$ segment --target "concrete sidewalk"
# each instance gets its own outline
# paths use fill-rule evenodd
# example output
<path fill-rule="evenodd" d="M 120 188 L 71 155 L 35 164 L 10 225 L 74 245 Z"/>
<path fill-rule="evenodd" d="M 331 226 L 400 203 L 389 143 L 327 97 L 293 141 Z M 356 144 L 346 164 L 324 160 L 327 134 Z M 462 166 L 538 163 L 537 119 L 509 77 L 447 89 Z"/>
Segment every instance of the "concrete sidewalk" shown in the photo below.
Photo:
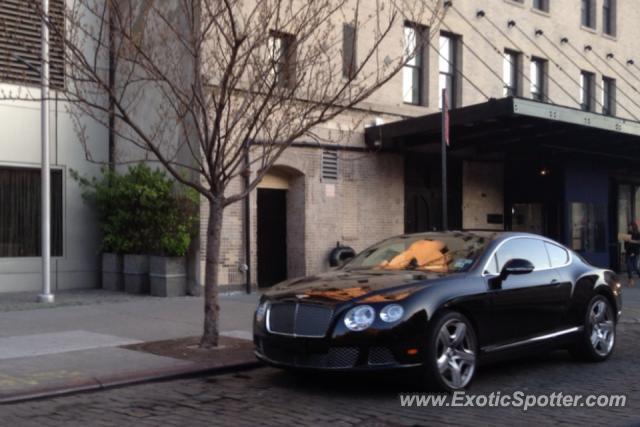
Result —
<path fill-rule="evenodd" d="M 98 389 L 128 383 L 236 368 L 250 367 L 256 363 L 250 343 L 253 311 L 258 299 L 257 295 L 233 294 L 221 296 L 221 349 L 206 351 L 196 349 L 197 338 L 202 330 L 203 299 L 197 297 L 163 298 L 130 295 L 100 290 L 84 290 L 58 293 L 56 305 L 50 306 L 32 303 L 36 294 L 0 294 L 0 403 L 7 403 L 20 400 L 82 390 Z M 187 343 L 192 347 L 188 352 L 164 354 L 160 349 L 171 346 L 185 337 L 192 337 Z"/>

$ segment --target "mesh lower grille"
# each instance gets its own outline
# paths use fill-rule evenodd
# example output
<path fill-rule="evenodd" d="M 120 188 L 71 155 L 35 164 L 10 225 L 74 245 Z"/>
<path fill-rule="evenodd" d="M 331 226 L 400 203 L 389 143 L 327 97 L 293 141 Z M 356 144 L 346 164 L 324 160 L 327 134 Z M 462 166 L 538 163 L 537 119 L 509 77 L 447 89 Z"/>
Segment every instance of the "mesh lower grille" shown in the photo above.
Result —
<path fill-rule="evenodd" d="M 391 350 L 385 347 L 371 347 L 369 351 L 369 355 L 368 360 L 369 365 L 384 365 L 395 364 L 396 362 L 395 358 Z"/>
<path fill-rule="evenodd" d="M 330 349 L 327 355 L 327 367 L 338 367 L 343 368 L 352 367 L 356 364 L 359 354 L 358 348 L 353 347 L 334 347 Z"/>
<path fill-rule="evenodd" d="M 358 360 L 359 354 L 358 348 L 354 347 L 331 347 L 327 353 L 310 353 L 300 352 L 284 349 L 278 346 L 263 342 L 260 346 L 260 350 L 266 357 L 274 362 L 292 366 L 315 368 L 351 368 L 355 366 Z"/>

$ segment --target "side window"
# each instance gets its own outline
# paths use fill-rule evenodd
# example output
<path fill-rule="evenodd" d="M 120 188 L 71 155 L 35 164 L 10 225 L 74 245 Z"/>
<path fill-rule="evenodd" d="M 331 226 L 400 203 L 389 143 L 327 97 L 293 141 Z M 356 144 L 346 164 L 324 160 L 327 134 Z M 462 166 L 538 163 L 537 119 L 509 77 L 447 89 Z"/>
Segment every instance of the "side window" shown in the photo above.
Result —
<path fill-rule="evenodd" d="M 545 243 L 541 240 L 529 238 L 515 238 L 504 243 L 497 252 L 498 271 L 501 271 L 504 266 L 509 260 L 517 258 L 529 260 L 537 270 L 545 269 L 550 267 L 549 259 L 545 247 Z"/>
<path fill-rule="evenodd" d="M 495 254 L 494 254 L 491 258 L 486 267 L 485 272 L 487 274 L 494 275 L 498 275 L 499 273 L 497 258 Z"/>
<path fill-rule="evenodd" d="M 569 258 L 569 254 L 565 249 L 553 244 L 545 242 L 545 246 L 548 252 L 551 263 L 552 268 L 560 267 L 564 265 L 568 262 Z"/>

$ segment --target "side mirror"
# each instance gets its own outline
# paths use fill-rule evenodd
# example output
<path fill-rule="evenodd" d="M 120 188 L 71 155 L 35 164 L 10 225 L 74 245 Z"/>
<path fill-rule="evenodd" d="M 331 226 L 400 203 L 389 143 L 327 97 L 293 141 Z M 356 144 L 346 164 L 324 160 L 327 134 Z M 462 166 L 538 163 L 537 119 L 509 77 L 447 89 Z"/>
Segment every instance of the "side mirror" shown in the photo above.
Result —
<path fill-rule="evenodd" d="M 507 262 L 498 276 L 491 278 L 489 282 L 491 289 L 500 289 L 503 281 L 507 279 L 508 276 L 513 275 L 519 275 L 528 274 L 534 271 L 535 269 L 534 265 L 530 261 L 523 259 L 519 259 L 515 258 L 517 259 L 512 259 Z"/>
<path fill-rule="evenodd" d="M 528 274 L 534 271 L 535 267 L 530 261 L 523 259 L 516 258 L 508 261 L 504 266 L 500 274 L 501 280 L 505 280 L 508 276 L 513 275 L 519 275 Z"/>

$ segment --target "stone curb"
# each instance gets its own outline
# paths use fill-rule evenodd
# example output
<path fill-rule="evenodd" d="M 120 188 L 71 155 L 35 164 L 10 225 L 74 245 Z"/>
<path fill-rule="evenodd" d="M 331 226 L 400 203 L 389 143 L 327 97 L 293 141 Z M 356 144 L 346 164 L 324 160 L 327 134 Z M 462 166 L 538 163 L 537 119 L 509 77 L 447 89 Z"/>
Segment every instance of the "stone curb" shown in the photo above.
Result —
<path fill-rule="evenodd" d="M 113 388 L 140 384 L 161 381 L 175 380 L 185 378 L 220 374 L 255 369 L 264 365 L 256 360 L 249 362 L 242 362 L 213 366 L 205 364 L 195 364 L 191 366 L 144 371 L 140 371 L 132 373 L 107 375 L 79 381 L 72 381 L 66 384 L 48 387 L 36 388 L 23 392 L 0 394 L 0 405 L 3 405 L 81 393 L 97 391 Z"/>

